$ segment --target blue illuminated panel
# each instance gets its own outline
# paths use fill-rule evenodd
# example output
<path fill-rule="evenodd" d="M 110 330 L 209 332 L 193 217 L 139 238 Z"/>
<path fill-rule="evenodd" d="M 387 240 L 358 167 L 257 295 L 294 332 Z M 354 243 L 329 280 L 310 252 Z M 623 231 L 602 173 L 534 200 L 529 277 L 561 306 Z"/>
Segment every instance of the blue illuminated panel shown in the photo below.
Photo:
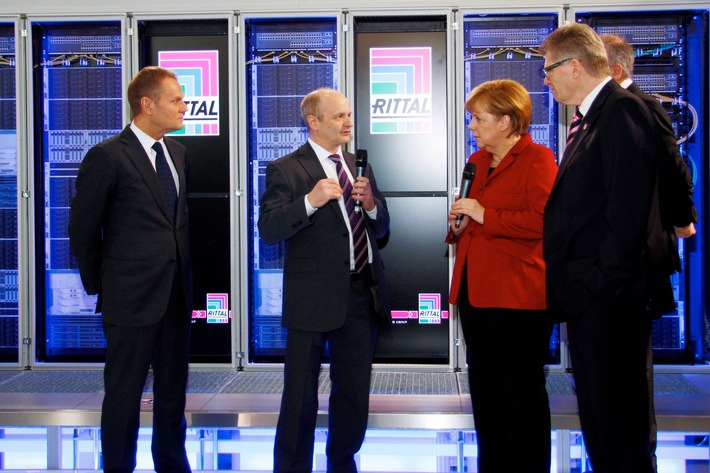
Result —
<path fill-rule="evenodd" d="M 285 330 L 281 328 L 283 257 L 283 244 L 265 245 L 258 235 L 259 202 L 265 186 L 265 171 L 268 163 L 297 149 L 307 140 L 307 131 L 300 114 L 300 102 L 306 94 L 320 87 L 337 88 L 336 18 L 296 19 L 246 19 L 246 81 L 247 93 L 248 141 L 250 228 L 251 232 L 249 244 L 249 330 L 250 362 L 282 362 L 285 345 Z"/>
<path fill-rule="evenodd" d="M 16 76 L 15 46 L 14 25 L 0 24 L 0 362 L 16 362 L 18 358 L 19 323 L 18 290 L 18 267 L 17 174 L 16 96 L 15 84 Z"/>
<path fill-rule="evenodd" d="M 557 105 L 544 82 L 542 71 L 545 58 L 539 54 L 538 49 L 541 43 L 557 26 L 557 16 L 551 14 L 535 16 L 467 16 L 464 25 L 464 70 L 465 98 L 478 85 L 486 81 L 501 79 L 512 79 L 523 85 L 529 93 L 533 108 L 529 131 L 534 142 L 547 146 L 558 155 L 557 114 Z M 549 363 L 556 364 L 560 363 L 559 340 L 559 326 L 556 324 L 550 339 L 550 354 Z M 473 134 L 467 130 L 466 157 L 478 150 Z M 470 123 L 471 115 L 466 111 L 466 126 Z"/>
<path fill-rule="evenodd" d="M 50 23 L 33 25 L 33 32 L 37 47 L 34 52 L 35 70 L 35 95 L 42 108 L 42 122 L 35 122 L 42 132 L 36 147 L 41 154 L 36 155 L 38 188 L 36 194 L 45 197 L 37 202 L 43 235 L 38 235 L 38 260 L 44 263 L 38 270 L 38 288 L 44 286 L 44 292 L 38 290 L 38 307 L 44 308 L 44 317 L 38 316 L 38 357 L 42 360 L 79 361 L 102 354 L 105 343 L 102 332 L 100 314 L 95 314 L 96 296 L 87 296 L 80 281 L 76 262 L 70 253 L 67 228 L 71 200 L 75 191 L 75 178 L 83 157 L 92 146 L 120 132 L 122 128 L 122 84 L 120 23 L 116 22 Z"/>
<path fill-rule="evenodd" d="M 547 146 L 557 154 L 557 106 L 548 89 L 543 83 L 544 78 L 542 72 L 544 58 L 538 52 L 539 45 L 557 25 L 557 16 L 552 14 L 536 16 L 483 16 L 466 16 L 464 26 L 464 81 L 466 98 L 474 87 L 486 81 L 500 79 L 512 79 L 523 85 L 529 92 L 533 107 L 533 114 L 529 131 L 534 142 Z M 472 134 L 467 132 L 467 157 L 478 149 Z M 471 115 L 466 111 L 466 124 L 470 123 Z"/>
<path fill-rule="evenodd" d="M 702 19 L 693 12 L 642 12 L 634 14 L 618 14 L 594 13 L 578 15 L 578 20 L 590 25 L 600 34 L 614 34 L 622 37 L 634 48 L 635 54 L 633 81 L 645 92 L 656 95 L 669 115 L 679 143 L 679 149 L 687 164 L 694 180 L 698 179 L 703 155 L 702 148 L 705 144 L 697 129 L 700 125 L 698 113 L 702 103 L 690 97 L 700 88 L 707 89 L 707 82 L 703 82 L 700 63 L 691 66 L 689 56 L 693 52 L 702 55 L 700 39 L 694 36 L 693 30 L 700 36 Z M 697 357 L 690 351 L 700 348 L 704 324 L 701 313 L 694 314 L 689 311 L 687 280 L 688 268 L 685 241 L 678 240 L 682 271 L 671 276 L 676 302 L 676 311 L 654 321 L 652 333 L 654 352 L 657 361 L 683 360 Z M 699 212 L 699 221 L 703 222 L 702 207 L 702 182 L 696 182 L 694 200 Z M 703 297 L 700 293 L 705 291 L 701 275 L 696 275 L 693 280 L 698 281 L 698 298 Z M 701 238 L 700 234 L 688 241 L 696 248 Z M 691 343 L 691 339 L 699 340 Z"/>

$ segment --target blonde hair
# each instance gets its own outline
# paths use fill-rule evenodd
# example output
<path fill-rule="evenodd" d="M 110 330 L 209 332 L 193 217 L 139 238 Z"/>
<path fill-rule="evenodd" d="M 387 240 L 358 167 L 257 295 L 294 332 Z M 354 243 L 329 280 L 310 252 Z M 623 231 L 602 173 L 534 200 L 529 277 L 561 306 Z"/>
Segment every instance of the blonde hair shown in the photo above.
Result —
<path fill-rule="evenodd" d="M 560 61 L 569 58 L 576 59 L 581 62 L 583 68 L 591 75 L 595 77 L 604 77 L 610 75 L 610 70 L 604 45 L 598 34 L 589 25 L 572 22 L 563 25 L 548 35 L 539 48 L 539 52 L 543 55 L 550 55 L 552 62 Z"/>
<path fill-rule="evenodd" d="M 466 110 L 473 114 L 472 110 L 476 105 L 497 117 L 510 116 L 511 123 L 509 136 L 515 133 L 522 134 L 527 132 L 530 124 L 532 113 L 532 105 L 530 97 L 526 89 L 516 81 L 505 79 L 484 82 L 473 89 L 469 95 L 465 103 Z"/>

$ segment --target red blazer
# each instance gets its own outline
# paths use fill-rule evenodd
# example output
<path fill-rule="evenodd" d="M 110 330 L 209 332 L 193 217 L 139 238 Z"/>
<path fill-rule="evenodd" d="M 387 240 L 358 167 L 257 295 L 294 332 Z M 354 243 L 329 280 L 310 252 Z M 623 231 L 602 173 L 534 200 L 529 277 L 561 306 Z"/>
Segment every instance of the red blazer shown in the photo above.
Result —
<path fill-rule="evenodd" d="M 457 244 L 456 256 L 449 298 L 451 304 L 456 305 L 465 268 L 471 306 L 483 308 L 503 308 L 537 310 L 546 308 L 545 272 L 542 248 L 543 211 L 555 179 L 557 168 L 553 152 L 544 146 L 533 143 L 529 134 L 524 134 L 497 167 L 489 174 L 492 155 L 481 149 L 469 157 L 469 162 L 476 164 L 477 171 L 468 197 L 477 199 L 485 209 L 483 226 L 471 220 L 463 232 L 456 238 L 450 230 L 446 240 L 449 244 Z"/>

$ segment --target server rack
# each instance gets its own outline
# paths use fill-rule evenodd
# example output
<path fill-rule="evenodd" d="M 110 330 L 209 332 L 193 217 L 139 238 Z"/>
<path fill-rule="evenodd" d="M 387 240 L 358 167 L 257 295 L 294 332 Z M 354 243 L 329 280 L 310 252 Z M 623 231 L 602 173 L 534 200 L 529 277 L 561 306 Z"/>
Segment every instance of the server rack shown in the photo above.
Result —
<path fill-rule="evenodd" d="M 16 89 L 16 60 L 15 27 L 14 23 L 0 23 L 0 362 L 17 362 L 19 350 L 19 284 L 18 251 L 18 195 Z"/>
<path fill-rule="evenodd" d="M 420 369 L 453 369 L 453 326 L 449 313 L 449 256 L 445 240 L 449 200 L 452 126 L 453 38 L 449 11 L 421 11 L 404 15 L 400 12 L 365 12 L 351 12 L 349 43 L 352 47 L 348 63 L 351 71 L 355 122 L 354 132 L 357 149 L 367 149 L 380 189 L 387 200 L 390 216 L 390 233 L 379 244 L 392 307 L 386 324 L 381 325 L 374 362 L 385 365 L 416 365 Z"/>
<path fill-rule="evenodd" d="M 101 361 L 105 349 L 100 314 L 95 314 L 96 296 L 86 296 L 79 276 L 76 261 L 70 254 L 67 228 L 70 204 L 74 193 L 74 184 L 80 163 L 90 147 L 121 131 L 123 124 L 123 55 L 122 22 L 118 20 L 64 22 L 52 21 L 36 21 L 31 23 L 32 51 L 32 90 L 34 102 L 34 195 L 40 197 L 35 199 L 35 235 L 36 361 L 43 362 Z"/>
<path fill-rule="evenodd" d="M 662 12 L 578 12 L 575 16 L 578 22 L 585 22 L 601 34 L 615 34 L 621 36 L 634 48 L 635 54 L 633 80 L 642 90 L 655 96 L 668 112 L 679 144 L 679 150 L 692 175 L 695 186 L 694 202 L 698 210 L 700 223 L 698 234 L 686 241 L 678 239 L 682 271 L 671 276 L 677 310 L 654 321 L 652 329 L 655 362 L 701 362 L 708 359 L 708 343 L 707 316 L 703 309 L 705 303 L 706 269 L 702 262 L 707 256 L 707 237 L 702 230 L 706 215 L 707 189 L 703 177 L 707 175 L 707 157 L 706 114 L 702 111 L 707 102 L 708 67 L 707 63 L 708 13 L 692 11 L 666 11 Z"/>
<path fill-rule="evenodd" d="M 544 77 L 542 73 L 545 58 L 537 51 L 544 39 L 558 26 L 559 18 L 556 13 L 532 13 L 524 15 L 499 14 L 495 15 L 468 14 L 463 16 L 463 100 L 479 84 L 486 81 L 500 79 L 511 79 L 520 83 L 528 90 L 533 106 L 533 113 L 529 131 L 534 142 L 546 146 L 559 156 L 558 141 L 558 126 L 559 116 L 558 105 L 543 82 Z M 550 339 L 548 364 L 561 364 L 560 339 L 560 326 L 556 324 Z M 471 118 L 470 112 L 465 111 L 466 138 L 463 156 L 457 156 L 457 160 L 465 159 L 478 149 L 472 133 L 467 128 Z"/>
<path fill-rule="evenodd" d="M 320 87 L 338 88 L 338 19 L 333 16 L 274 18 L 244 18 L 244 88 L 246 92 L 245 108 L 247 172 L 247 187 L 248 307 L 248 363 L 282 363 L 285 350 L 285 331 L 281 326 L 283 257 L 283 244 L 265 245 L 258 235 L 259 201 L 265 187 L 265 171 L 268 163 L 295 150 L 307 140 L 307 131 L 300 114 L 300 102 L 306 94 Z"/>
<path fill-rule="evenodd" d="M 185 128 L 169 134 L 188 148 L 187 192 L 190 215 L 190 240 L 193 265 L 193 299 L 190 362 L 194 363 L 222 365 L 234 363 L 236 333 L 233 306 L 236 299 L 232 292 L 232 267 L 236 258 L 232 251 L 232 234 L 237 215 L 233 212 L 230 191 L 232 184 L 233 113 L 230 98 L 233 94 L 231 37 L 229 33 L 232 16 L 220 18 L 167 17 L 135 18 L 137 70 L 150 64 L 174 70 L 183 89 L 188 107 L 184 120 Z"/>
<path fill-rule="evenodd" d="M 615 12 L 605 13 L 580 14 L 581 16 L 591 15 L 597 18 L 603 16 L 632 17 L 661 17 L 682 13 L 685 17 L 685 25 L 686 55 L 688 59 L 686 66 L 693 76 L 686 78 L 687 85 L 684 90 L 691 105 L 700 104 L 696 107 L 700 113 L 698 131 L 693 138 L 688 140 L 685 152 L 698 179 L 696 186 L 696 203 L 701 213 L 701 222 L 703 222 L 705 213 L 704 209 L 707 201 L 707 192 L 705 185 L 707 170 L 701 156 L 707 156 L 707 146 L 705 138 L 701 136 L 705 130 L 703 107 L 707 102 L 707 93 L 704 89 L 707 82 L 707 54 L 706 50 L 707 36 L 707 12 L 653 12 L 647 13 Z M 702 361 L 707 359 L 707 348 L 710 344 L 710 333 L 703 324 L 707 324 L 706 316 L 703 316 L 705 304 L 705 275 L 707 271 L 707 236 L 701 234 L 705 227 L 700 226 L 701 233 L 686 243 L 684 250 L 685 274 L 677 284 L 679 294 L 687 296 L 683 304 L 686 316 L 684 321 L 686 332 L 684 353 L 688 356 L 678 360 Z M 43 247 L 36 252 L 38 268 L 43 266 L 47 251 L 44 242 L 45 208 L 40 204 L 35 207 L 37 218 L 34 225 L 38 230 L 37 247 Z M 36 303 L 38 310 L 36 318 L 39 331 L 32 337 L 41 344 L 46 337 L 46 322 L 41 321 L 45 318 L 46 302 L 44 297 L 38 295 L 30 304 Z M 37 351 L 38 361 L 62 361 L 72 359 L 88 361 L 94 359 L 92 354 L 86 358 L 73 358 L 73 354 L 65 351 L 64 355 L 47 358 L 42 351 Z M 44 184 L 38 184 L 45 179 L 41 172 L 35 175 L 37 185 L 31 189 L 34 197 L 44 198 Z M 45 278 L 46 268 L 40 268 L 36 279 L 37 285 L 36 294 L 40 293 L 48 282 Z M 671 112 L 690 116 L 688 123 L 693 120 L 692 113 L 682 111 L 684 104 L 680 103 L 667 105 L 672 107 Z M 35 21 L 29 35 L 33 40 L 38 38 L 33 26 L 49 26 L 59 21 Z M 675 348 L 656 349 L 657 353 L 665 353 L 671 355 L 677 351 Z M 36 110 L 27 112 L 31 117 L 41 113 L 41 108 L 31 107 Z M 39 155 L 38 140 L 35 144 L 35 155 Z M 244 298 L 251 297 L 250 293 L 243 291 Z M 54 218 L 62 213 L 54 209 Z M 249 228 L 242 230 L 240 225 L 238 231 L 250 232 Z M 73 22 L 78 25 L 85 25 L 83 21 Z M 457 153 L 457 160 L 466 153 Z M 10 355 L 10 361 L 16 356 L 13 351 Z M 238 293 L 232 293 L 235 299 L 239 297 Z M 113 20 L 109 22 L 120 23 L 122 20 Z M 521 19 L 530 15 L 520 15 Z M 675 329 L 663 333 L 673 333 Z M 52 243 L 61 246 L 58 241 Z M 30 62 L 35 63 L 34 56 Z M 30 133 L 31 137 L 38 133 Z M 35 102 L 38 96 L 34 94 Z M 456 124 L 457 129 L 462 127 Z M 237 257 L 232 255 L 232 260 Z M 681 319 L 677 319 L 679 325 Z"/>

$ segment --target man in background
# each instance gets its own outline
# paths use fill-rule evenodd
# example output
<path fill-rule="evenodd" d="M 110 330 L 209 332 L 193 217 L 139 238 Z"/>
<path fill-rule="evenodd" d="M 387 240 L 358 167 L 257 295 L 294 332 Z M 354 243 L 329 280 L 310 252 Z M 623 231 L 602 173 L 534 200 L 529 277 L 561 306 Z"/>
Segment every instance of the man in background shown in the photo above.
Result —
<path fill-rule="evenodd" d="M 76 179 L 76 194 L 71 205 L 69 228 L 71 251 L 77 260 L 83 285 L 88 294 L 98 294 L 97 312 L 102 312 L 103 329 L 107 344 L 104 372 L 105 394 L 102 407 L 101 430 L 103 469 L 107 472 L 130 472 L 135 469 L 141 398 L 149 369 L 153 368 L 153 422 L 152 455 L 156 472 L 187 472 L 191 470 L 185 450 L 186 424 L 184 415 L 188 369 L 191 298 L 191 259 L 189 250 L 186 169 L 186 148 L 163 135 L 182 128 L 186 108 L 181 87 L 174 72 L 156 67 L 146 67 L 140 71 L 128 86 L 127 95 L 134 120 L 121 133 L 90 148 L 81 165 Z"/>

